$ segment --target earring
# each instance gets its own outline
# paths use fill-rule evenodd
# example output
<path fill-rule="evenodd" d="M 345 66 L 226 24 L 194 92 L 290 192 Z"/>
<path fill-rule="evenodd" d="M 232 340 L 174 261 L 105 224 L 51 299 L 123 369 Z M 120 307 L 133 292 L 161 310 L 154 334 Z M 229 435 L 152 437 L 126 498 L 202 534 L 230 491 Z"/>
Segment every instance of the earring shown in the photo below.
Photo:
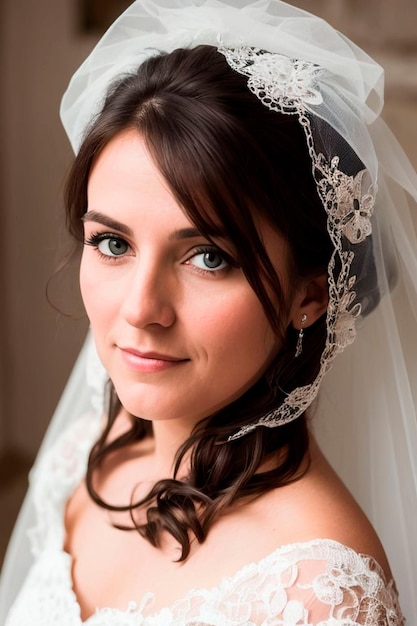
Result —
<path fill-rule="evenodd" d="M 303 327 L 301 327 L 299 333 L 296 347 L 295 356 L 296 358 L 301 355 L 302 351 L 302 347 L 303 341 L 304 331 Z M 304 325 L 307 320 L 307 315 L 303 314 L 301 318 L 301 324 Z"/>

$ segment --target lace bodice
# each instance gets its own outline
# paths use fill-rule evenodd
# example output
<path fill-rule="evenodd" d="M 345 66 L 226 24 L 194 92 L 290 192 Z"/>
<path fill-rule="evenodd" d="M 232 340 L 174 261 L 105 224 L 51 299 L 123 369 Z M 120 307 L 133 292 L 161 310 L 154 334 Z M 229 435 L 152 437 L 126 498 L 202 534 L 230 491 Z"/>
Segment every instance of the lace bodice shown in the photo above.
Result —
<path fill-rule="evenodd" d="M 246 565 L 233 576 L 223 579 L 216 587 L 209 589 L 193 589 L 171 606 L 152 613 L 153 595 L 148 593 L 144 598 L 134 599 L 124 611 L 111 608 L 101 608 L 83 623 L 80 614 L 80 608 L 72 587 L 71 571 L 72 563 L 70 555 L 63 550 L 64 536 L 64 512 L 67 499 L 84 474 L 89 449 L 98 432 L 98 426 L 92 418 L 87 417 L 66 432 L 44 457 L 33 477 L 37 515 L 37 525 L 31 532 L 34 563 L 6 622 L 6 626 L 130 626 L 302 626 L 314 624 L 322 626 L 384 625 L 398 626 L 403 623 L 394 583 L 385 581 L 382 570 L 373 559 L 356 553 L 349 548 L 334 541 L 322 539 L 280 547 L 260 561 Z"/>

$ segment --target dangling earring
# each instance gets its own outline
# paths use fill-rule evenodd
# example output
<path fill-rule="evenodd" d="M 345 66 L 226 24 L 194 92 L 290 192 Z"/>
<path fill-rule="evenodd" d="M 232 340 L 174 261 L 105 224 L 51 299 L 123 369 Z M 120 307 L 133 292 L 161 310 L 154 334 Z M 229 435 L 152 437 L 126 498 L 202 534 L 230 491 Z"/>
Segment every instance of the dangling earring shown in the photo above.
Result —
<path fill-rule="evenodd" d="M 295 355 L 296 358 L 301 355 L 303 346 L 302 347 L 303 342 L 304 330 L 302 326 L 301 328 L 298 336 L 296 348 Z M 307 320 L 307 315 L 303 314 L 301 318 L 301 324 L 304 325 Z"/>

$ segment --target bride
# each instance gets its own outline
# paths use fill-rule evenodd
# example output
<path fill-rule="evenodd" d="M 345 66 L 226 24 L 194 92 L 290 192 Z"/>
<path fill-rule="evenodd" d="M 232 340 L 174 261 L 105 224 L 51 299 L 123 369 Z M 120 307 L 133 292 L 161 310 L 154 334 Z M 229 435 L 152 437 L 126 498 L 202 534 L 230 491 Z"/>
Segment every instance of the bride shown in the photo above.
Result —
<path fill-rule="evenodd" d="M 32 486 L 5 566 L 2 601 L 7 626 L 163 624 L 404 624 L 392 570 L 382 544 L 367 517 L 323 455 L 312 431 L 316 422 L 339 455 L 358 467 L 380 463 L 372 456 L 376 441 L 382 450 L 394 432 L 397 446 L 382 460 L 389 472 L 398 468 L 403 497 L 412 512 L 416 492 L 409 489 L 416 436 L 411 381 L 413 351 L 396 335 L 416 312 L 415 241 L 401 187 L 417 196 L 417 180 L 391 136 L 378 117 L 381 69 L 357 48 L 317 18 L 281 2 L 245 1 L 146 0 L 134 2 L 104 37 L 74 77 L 63 100 L 62 117 L 77 156 L 66 187 L 67 222 L 72 235 L 83 247 L 80 271 L 81 290 L 95 345 L 86 345 L 32 475 Z M 405 613 L 412 616 L 412 560 L 406 551 L 416 532 L 405 523 L 394 569 Z M 359 482 L 370 483 L 372 502 L 388 499 L 382 475 L 375 484 L 362 474 Z M 399 457 L 404 430 L 413 435 L 408 452 Z M 31 554 L 20 544 L 24 527 L 30 527 Z M 400 367 L 402 380 L 397 383 L 391 370 Z M 366 442 L 360 428 L 372 433 Z M 398 562 L 406 574 L 400 581 Z"/>

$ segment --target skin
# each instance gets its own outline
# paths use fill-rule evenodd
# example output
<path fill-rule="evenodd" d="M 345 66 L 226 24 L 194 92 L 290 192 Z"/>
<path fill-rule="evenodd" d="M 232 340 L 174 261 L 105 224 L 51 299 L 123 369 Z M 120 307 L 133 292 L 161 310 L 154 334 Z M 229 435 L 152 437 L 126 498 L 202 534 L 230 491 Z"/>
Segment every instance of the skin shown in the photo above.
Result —
<path fill-rule="evenodd" d="M 221 252 L 201 236 L 176 202 L 149 155 L 141 137 L 134 131 L 127 131 L 116 138 L 105 148 L 93 168 L 88 185 L 88 210 L 84 219 L 85 241 L 80 274 L 81 291 L 100 357 L 108 371 L 123 405 L 131 414 L 159 422 L 169 420 L 171 429 L 186 433 L 201 419 L 236 399 L 259 378 L 279 349 L 279 344 L 271 329 L 259 300 L 248 283 L 241 269 L 227 262 Z M 281 237 L 264 223 L 262 233 L 285 287 L 286 246 Z M 219 249 L 233 256 L 230 242 L 218 237 Z M 299 304 L 294 303 L 287 323 L 302 316 Z"/>
<path fill-rule="evenodd" d="M 81 290 L 101 358 L 115 386 L 124 408 L 116 420 L 114 436 L 127 428 L 128 412 L 153 421 L 153 436 L 115 453 L 104 465 L 95 485 L 104 499 L 119 505 L 129 502 L 133 491 L 140 498 L 157 479 L 169 477 L 175 452 L 197 421 L 241 395 L 262 373 L 280 347 L 260 304 L 241 270 L 229 263 L 199 234 L 174 199 L 153 162 L 140 135 L 130 129 L 115 137 L 98 157 L 90 177 L 88 189 L 88 211 L 84 221 L 86 242 L 80 272 Z M 138 601 L 149 591 L 156 593 L 151 613 L 184 596 L 191 587 L 215 587 L 224 576 L 231 576 L 246 563 L 257 561 L 281 545 L 322 537 L 333 539 L 376 558 L 389 576 L 385 555 L 369 523 L 312 441 L 301 480 L 267 493 L 250 503 L 237 507 L 216 521 L 203 545 L 193 542 L 190 558 L 178 564 L 178 546 L 169 534 L 157 550 L 136 533 L 119 531 L 109 523 L 129 524 L 129 518 L 123 513 L 112 514 L 92 503 L 82 482 L 67 505 L 65 548 L 72 557 L 72 578 L 84 620 L 98 607 L 113 607 L 125 610 L 130 600 Z M 305 313 L 310 325 L 324 312 L 327 302 L 325 280 L 316 278 L 301 284 L 292 301 L 286 321 L 299 328 Z M 284 289 L 288 290 L 286 242 L 270 227 L 260 221 L 259 228 Z M 233 259 L 232 245 L 220 236 L 215 244 Z"/>

